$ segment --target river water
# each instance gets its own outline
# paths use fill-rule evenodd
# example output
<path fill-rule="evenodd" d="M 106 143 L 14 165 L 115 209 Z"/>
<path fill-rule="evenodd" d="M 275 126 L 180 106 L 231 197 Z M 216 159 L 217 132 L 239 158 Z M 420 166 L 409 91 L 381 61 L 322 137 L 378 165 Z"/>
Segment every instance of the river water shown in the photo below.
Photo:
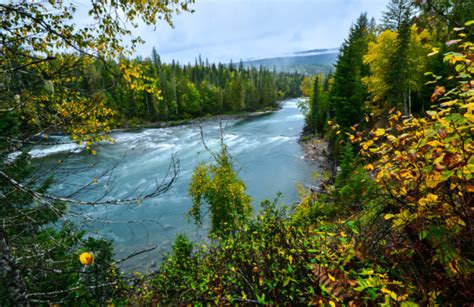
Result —
<path fill-rule="evenodd" d="M 134 132 L 112 133 L 115 144 L 103 143 L 96 147 L 97 155 L 93 156 L 77 145 L 59 145 L 33 149 L 31 153 L 43 173 L 54 174 L 55 180 L 53 193 L 62 196 L 68 195 L 86 184 L 90 185 L 72 196 L 79 199 L 95 200 L 104 195 L 105 199 L 126 197 L 146 192 L 157 182 L 161 182 L 170 164 L 172 154 L 180 162 L 180 173 L 177 181 L 171 190 L 162 195 L 139 204 L 118 206 L 112 205 L 89 206 L 71 205 L 68 218 L 90 232 L 90 235 L 113 240 L 117 259 L 123 258 L 133 253 L 156 245 L 157 249 L 124 262 L 125 269 L 145 271 L 154 267 L 168 250 L 177 234 L 185 233 L 194 240 L 205 240 L 207 233 L 206 226 L 199 229 L 184 217 L 192 204 L 187 192 L 193 170 L 199 162 L 210 162 L 211 158 L 202 143 L 198 124 L 158 129 L 146 129 Z M 282 193 L 281 203 L 290 204 L 298 200 L 296 183 L 312 183 L 312 173 L 318 166 L 303 158 L 303 149 L 297 142 L 304 125 L 304 118 L 297 107 L 298 99 L 283 101 L 281 109 L 268 115 L 240 120 L 230 120 L 222 122 L 225 143 L 228 147 L 240 177 L 247 185 L 247 192 L 253 199 L 254 211 L 258 211 L 260 202 L 266 199 L 274 200 L 278 191 Z M 219 122 L 201 123 L 208 147 L 212 150 L 218 150 L 220 141 Z"/>

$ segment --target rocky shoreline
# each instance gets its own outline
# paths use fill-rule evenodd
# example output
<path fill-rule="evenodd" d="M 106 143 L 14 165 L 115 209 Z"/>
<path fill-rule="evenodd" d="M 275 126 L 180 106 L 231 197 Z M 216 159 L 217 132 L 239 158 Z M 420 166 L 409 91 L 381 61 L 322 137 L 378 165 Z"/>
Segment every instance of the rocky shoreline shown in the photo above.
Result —
<path fill-rule="evenodd" d="M 304 158 L 313 161 L 317 162 L 323 169 L 330 169 L 332 166 L 330 154 L 329 142 L 324 139 L 317 137 L 312 137 L 310 138 L 306 137 L 302 137 L 299 142 L 303 146 L 304 154 L 305 152 Z"/>
<path fill-rule="evenodd" d="M 328 193 L 328 187 L 331 186 L 334 181 L 336 173 L 336 170 L 333 157 L 331 155 L 331 150 L 330 145 L 328 141 L 322 138 L 315 136 L 302 135 L 299 142 L 303 147 L 304 153 L 304 158 L 312 161 L 316 162 L 320 168 L 322 172 L 329 174 L 329 176 L 323 176 L 319 182 L 316 186 L 307 186 L 311 191 L 319 194 L 324 193 L 322 194 Z"/>

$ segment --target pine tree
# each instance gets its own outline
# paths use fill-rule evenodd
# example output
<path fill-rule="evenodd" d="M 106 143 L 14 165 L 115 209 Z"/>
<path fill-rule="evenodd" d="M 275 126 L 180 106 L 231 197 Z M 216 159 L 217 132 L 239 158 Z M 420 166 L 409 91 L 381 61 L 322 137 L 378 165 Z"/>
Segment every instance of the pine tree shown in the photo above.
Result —
<path fill-rule="evenodd" d="M 340 50 L 340 54 L 336 66 L 336 71 L 334 75 L 334 83 L 330 95 L 330 116 L 334 117 L 341 127 L 347 128 L 360 121 L 363 114 L 363 106 L 368 94 L 366 89 L 361 80 L 361 78 L 368 75 L 368 67 L 363 62 L 363 57 L 366 53 L 368 49 L 369 33 L 369 21 L 365 12 L 358 19 L 355 25 L 351 26 L 349 37 L 343 44 Z"/>
<path fill-rule="evenodd" d="M 398 32 L 397 44 L 395 47 L 396 51 L 389 60 L 390 64 L 390 69 L 388 78 L 390 87 L 388 94 L 388 98 L 391 104 L 397 106 L 397 105 L 402 107 L 404 114 L 411 114 L 411 91 L 409 87 L 409 69 L 408 65 L 409 61 L 408 52 L 410 40 L 411 29 L 413 14 L 413 3 L 409 0 L 392 0 L 389 4 L 387 10 L 384 14 L 383 21 L 383 26 L 388 29 Z"/>
<path fill-rule="evenodd" d="M 308 116 L 307 121 L 307 125 L 310 131 L 310 132 L 315 133 L 317 132 L 318 123 L 320 108 L 320 101 L 319 80 L 319 76 L 315 76 L 312 92 L 310 99 L 310 104 Z"/>
<path fill-rule="evenodd" d="M 153 63 L 155 66 L 155 67 L 159 69 L 161 66 L 161 61 L 160 57 L 155 48 L 154 46 L 152 49 L 152 55 L 151 55 Z"/>
<path fill-rule="evenodd" d="M 413 1 L 409 0 L 391 0 L 387 7 L 387 11 L 383 13 L 382 22 L 382 29 L 385 30 L 399 31 L 403 29 L 407 21 L 411 19 L 413 15 L 414 5 Z"/>

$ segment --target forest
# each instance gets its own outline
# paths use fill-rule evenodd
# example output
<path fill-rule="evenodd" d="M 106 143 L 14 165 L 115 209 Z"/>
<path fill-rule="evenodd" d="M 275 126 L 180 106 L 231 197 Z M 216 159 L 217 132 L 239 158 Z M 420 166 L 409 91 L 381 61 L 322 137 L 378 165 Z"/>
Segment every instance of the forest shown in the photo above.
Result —
<path fill-rule="evenodd" d="M 264 68 L 245 68 L 241 61 L 237 66 L 232 63 L 227 64 L 205 62 L 199 56 L 194 65 L 181 65 L 173 60 L 171 64 L 162 63 L 155 49 L 153 49 L 150 58 L 143 59 L 137 58 L 131 61 L 124 58 L 117 63 L 113 61 L 104 63 L 99 61 L 85 67 L 76 77 L 78 90 L 85 92 L 89 95 L 97 95 L 104 88 L 109 88 L 102 94 L 107 102 L 107 106 L 115 112 L 116 125 L 120 126 L 148 122 L 153 122 L 186 119 L 219 114 L 245 112 L 276 108 L 277 101 L 287 98 L 301 96 L 300 85 L 304 75 L 296 73 L 275 72 Z M 134 67 L 144 81 L 135 88 L 131 80 L 136 76 L 123 72 L 124 67 Z"/>
<path fill-rule="evenodd" d="M 191 12 L 194 0 L 153 1 L 118 1 L 96 0 L 89 2 L 88 14 L 95 22 L 94 26 L 78 26 L 69 22 L 76 9 L 73 3 L 16 1 L 0 3 L 0 161 L 0 305 L 179 305 L 236 304 L 350 306 L 379 304 L 384 306 L 469 305 L 474 301 L 473 197 L 474 193 L 474 65 L 474 4 L 472 0 L 390 0 L 379 23 L 364 13 L 352 24 L 332 72 L 312 75 L 278 72 L 262 68 L 245 68 L 243 64 L 212 64 L 197 58 L 195 65 L 163 64 L 155 49 L 145 60 L 132 56 L 141 39 L 135 37 L 127 47 L 121 37 L 133 34 L 116 16 L 118 11 L 133 23 L 155 24 L 160 19 L 172 24 L 173 14 Z M 299 106 L 306 118 L 301 143 L 315 146 L 324 141 L 329 143 L 328 167 L 319 174 L 319 188 L 299 185 L 300 202 L 282 205 L 280 195 L 261 203 L 261 211 L 253 212 L 250 196 L 222 135 L 217 152 L 206 147 L 212 159 L 195 167 L 188 193 L 192 201 L 187 217 L 198 226 L 209 224 L 208 239 L 196 243 L 183 234 L 176 237 L 169 253 L 154 272 L 123 272 L 119 266 L 124 259 L 114 259 L 113 242 L 93 236 L 65 218 L 71 206 L 125 206 L 156 197 L 172 189 L 179 172 L 179 163 L 172 161 L 166 178 L 146 183 L 147 187 L 121 198 L 105 196 L 96 200 L 76 198 L 80 191 L 89 189 L 93 182 L 62 198 L 50 192 L 54 181 L 49 173 L 37 174 L 29 150 L 38 143 L 56 142 L 48 136 L 59 131 L 68 135 L 71 141 L 86 144 L 88 154 L 95 157 L 97 143 L 109 141 L 112 128 L 222 114 L 230 114 L 277 108 L 279 99 L 306 96 Z"/>

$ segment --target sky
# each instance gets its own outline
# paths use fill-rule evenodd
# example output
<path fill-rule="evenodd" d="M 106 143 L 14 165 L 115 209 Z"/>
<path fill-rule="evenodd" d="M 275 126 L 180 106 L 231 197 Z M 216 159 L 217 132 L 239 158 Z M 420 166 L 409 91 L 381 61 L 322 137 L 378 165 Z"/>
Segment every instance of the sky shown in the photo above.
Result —
<path fill-rule="evenodd" d="M 179 14 L 173 19 L 174 29 L 163 22 L 157 25 L 156 30 L 152 27 L 142 26 L 134 30 L 134 35 L 140 35 L 147 43 L 138 47 L 137 54 L 144 57 L 149 57 L 154 46 L 163 60 L 169 63 L 173 58 L 181 63 L 193 62 L 198 55 L 212 62 L 225 62 L 287 55 L 297 51 L 325 48 L 338 48 L 347 36 L 350 26 L 362 12 L 367 12 L 369 18 L 374 17 L 378 22 L 389 0 L 197 0 L 192 7 L 196 12 Z"/>

